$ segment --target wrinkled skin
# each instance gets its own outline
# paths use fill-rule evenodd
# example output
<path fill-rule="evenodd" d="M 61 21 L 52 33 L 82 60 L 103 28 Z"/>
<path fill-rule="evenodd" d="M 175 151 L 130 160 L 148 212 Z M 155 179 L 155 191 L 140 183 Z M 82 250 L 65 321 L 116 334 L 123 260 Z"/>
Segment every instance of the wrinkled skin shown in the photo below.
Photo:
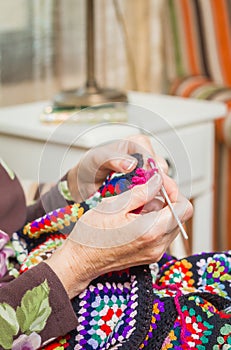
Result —
<path fill-rule="evenodd" d="M 123 169 L 124 164 L 128 168 L 129 160 L 135 161 L 128 154 L 135 153 L 142 153 L 144 157 L 152 156 L 165 171 L 152 177 L 146 184 L 140 185 L 116 197 L 106 198 L 94 209 L 90 210 L 82 216 L 75 226 L 72 232 L 61 248 L 56 251 L 46 262 L 59 277 L 70 298 L 74 297 L 86 288 L 90 281 L 102 274 L 111 271 L 119 270 L 129 267 L 156 262 L 160 259 L 170 244 L 179 233 L 179 229 L 170 209 L 163 200 L 159 200 L 161 186 L 164 185 L 170 199 L 181 221 L 185 222 L 192 216 L 193 210 L 191 203 L 183 196 L 179 192 L 178 188 L 174 181 L 166 175 L 167 169 L 165 161 L 154 154 L 149 138 L 135 136 L 135 143 L 134 138 L 109 145 L 99 152 L 99 148 L 89 151 L 80 163 L 72 169 L 69 178 L 69 185 L 74 199 L 85 198 L 101 185 L 110 170 L 129 172 L 135 168 L 136 161 L 127 170 Z M 83 196 L 77 188 L 80 183 L 85 189 Z M 143 205 L 143 212 L 137 214 L 132 212 Z M 108 240 L 109 235 L 112 239 Z"/>

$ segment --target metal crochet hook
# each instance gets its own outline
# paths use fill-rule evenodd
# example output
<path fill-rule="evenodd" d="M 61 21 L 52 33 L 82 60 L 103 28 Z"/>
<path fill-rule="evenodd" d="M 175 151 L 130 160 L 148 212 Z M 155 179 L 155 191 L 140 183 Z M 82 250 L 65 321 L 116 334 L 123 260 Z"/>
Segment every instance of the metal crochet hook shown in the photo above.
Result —
<path fill-rule="evenodd" d="M 188 237 L 188 236 L 177 214 L 174 209 L 174 208 L 166 191 L 163 185 L 161 187 L 161 192 L 167 203 L 176 221 L 181 232 L 183 236 L 187 241 Z M 157 169 L 153 160 L 151 159 L 150 158 L 149 163 L 152 169 Z"/>

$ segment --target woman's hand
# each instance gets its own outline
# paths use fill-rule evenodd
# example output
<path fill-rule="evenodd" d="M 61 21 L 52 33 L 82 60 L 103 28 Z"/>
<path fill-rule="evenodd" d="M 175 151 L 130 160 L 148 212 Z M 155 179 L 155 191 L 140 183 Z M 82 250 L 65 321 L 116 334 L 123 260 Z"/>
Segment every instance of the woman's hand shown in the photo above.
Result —
<path fill-rule="evenodd" d="M 167 172 L 167 164 L 163 158 L 155 156 L 149 137 L 142 135 L 137 135 L 121 140 L 98 147 L 93 148 L 87 152 L 76 166 L 69 171 L 67 179 L 70 192 L 72 197 L 76 202 L 80 202 L 86 199 L 100 187 L 111 170 L 118 172 L 127 173 L 133 171 L 137 164 L 137 160 L 130 154 L 138 153 L 142 154 L 144 158 L 153 157 L 164 171 Z"/>
<path fill-rule="evenodd" d="M 158 261 L 179 232 L 176 222 L 168 206 L 165 206 L 161 209 L 157 211 L 148 211 L 147 213 L 135 214 L 134 210 L 152 201 L 159 192 L 163 182 L 172 203 L 181 221 L 184 222 L 190 218 L 192 214 L 192 206 L 188 200 L 178 193 L 178 189 L 174 181 L 165 175 L 161 176 L 157 173 L 145 185 L 139 185 L 128 191 L 118 196 L 104 199 L 98 207 L 89 211 L 80 218 L 69 237 L 64 244 L 47 262 L 58 276 L 63 284 L 70 298 L 74 297 L 87 287 L 91 280 L 106 272 L 118 270 L 133 266 L 152 263 Z"/>

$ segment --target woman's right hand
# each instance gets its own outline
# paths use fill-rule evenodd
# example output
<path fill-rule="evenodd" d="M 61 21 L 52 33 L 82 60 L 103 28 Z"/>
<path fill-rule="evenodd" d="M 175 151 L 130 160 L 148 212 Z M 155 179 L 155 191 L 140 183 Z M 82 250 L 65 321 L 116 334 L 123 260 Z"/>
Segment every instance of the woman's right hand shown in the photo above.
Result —
<path fill-rule="evenodd" d="M 63 284 L 70 298 L 74 297 L 87 287 L 91 280 L 107 272 L 124 269 L 133 266 L 157 262 L 162 256 L 171 242 L 175 239 L 179 232 L 179 229 L 170 209 L 166 204 L 161 210 L 153 210 L 145 213 L 135 214 L 134 210 L 152 201 L 159 193 L 163 183 L 177 214 L 182 222 L 187 221 L 192 215 L 193 210 L 190 202 L 180 194 L 174 181 L 164 174 L 160 175 L 156 174 L 145 184 L 139 185 L 128 191 L 118 196 L 104 199 L 96 208 L 89 211 L 82 216 L 75 226 L 72 232 L 61 248 L 53 254 L 51 258 L 46 261 L 58 276 Z"/>

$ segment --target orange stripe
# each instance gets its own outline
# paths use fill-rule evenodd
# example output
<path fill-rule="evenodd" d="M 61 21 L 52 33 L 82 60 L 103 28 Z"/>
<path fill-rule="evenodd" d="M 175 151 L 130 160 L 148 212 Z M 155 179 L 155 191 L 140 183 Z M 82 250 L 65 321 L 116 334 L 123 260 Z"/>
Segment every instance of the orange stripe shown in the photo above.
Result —
<path fill-rule="evenodd" d="M 188 0 L 181 0 L 183 16 L 184 25 L 185 39 L 185 43 L 187 48 L 188 58 L 191 73 L 195 75 L 200 73 L 200 70 L 197 63 L 196 56 L 197 48 L 195 44 L 195 34 L 193 31 L 193 25 L 195 25 L 192 20 L 191 15 L 192 10 L 190 9 L 190 5 Z"/>
<path fill-rule="evenodd" d="M 169 94 L 171 95 L 175 95 L 178 88 L 184 79 L 180 78 L 176 78 L 171 85 L 169 90 Z"/>
<path fill-rule="evenodd" d="M 219 219 L 217 213 L 218 213 L 219 205 L 219 178 L 219 164 L 220 160 L 219 155 L 220 157 L 219 147 L 219 143 L 217 139 L 215 139 L 214 148 L 214 192 L 213 201 L 214 199 L 213 208 L 213 250 L 217 251 L 220 250 L 218 233 L 220 232 L 218 225 L 219 223 Z"/>
<path fill-rule="evenodd" d="M 230 111 L 231 107 L 231 101 L 229 100 L 225 101 L 223 102 L 225 102 L 227 106 L 229 111 Z"/>
<path fill-rule="evenodd" d="M 227 15 L 226 0 L 211 0 L 213 14 L 215 31 L 216 33 L 216 40 L 218 48 L 218 53 L 220 60 L 221 67 L 223 74 L 223 80 L 226 84 L 231 85 L 231 46 L 229 28 L 228 13 Z"/>
<path fill-rule="evenodd" d="M 199 87 L 209 82 L 209 80 L 205 78 L 201 77 L 197 77 L 197 79 L 191 82 L 189 86 L 188 84 L 181 92 L 181 96 L 184 97 L 189 97 L 194 90 Z"/>
<path fill-rule="evenodd" d="M 228 167 L 227 186 L 227 202 L 225 208 L 226 211 L 228 211 L 227 216 L 226 230 L 227 240 L 227 249 L 231 249 L 231 217 L 229 214 L 231 202 L 231 175 L 230 177 L 231 171 L 231 152 L 229 149 L 228 158 Z"/>
<path fill-rule="evenodd" d="M 221 143 L 223 143 L 225 139 L 224 134 L 224 121 L 225 117 L 217 119 L 215 121 L 216 132 L 216 136 L 217 140 Z"/>

